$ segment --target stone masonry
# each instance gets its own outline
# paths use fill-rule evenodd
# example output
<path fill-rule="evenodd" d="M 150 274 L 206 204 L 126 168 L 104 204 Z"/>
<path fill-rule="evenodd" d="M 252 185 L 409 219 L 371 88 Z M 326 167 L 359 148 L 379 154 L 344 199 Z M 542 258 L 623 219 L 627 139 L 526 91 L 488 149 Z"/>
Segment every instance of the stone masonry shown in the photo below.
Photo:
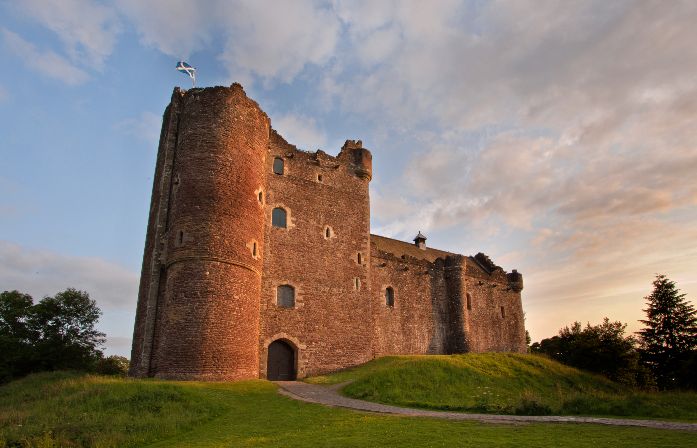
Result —
<path fill-rule="evenodd" d="M 420 233 L 413 244 L 370 234 L 369 186 L 372 174 L 371 153 L 358 141 L 347 141 L 337 156 L 298 150 L 272 129 L 268 117 L 237 83 L 229 87 L 175 89 L 164 115 L 154 180 L 136 316 L 130 372 L 132 376 L 200 380 L 230 380 L 267 377 L 270 345 L 280 340 L 293 351 L 294 375 L 300 378 L 361 364 L 377 356 L 393 354 L 433 354 L 494 351 L 525 351 L 525 333 L 521 300 L 522 276 L 515 271 L 507 273 L 482 253 L 469 257 L 426 247 L 425 238 Z M 290 303 L 282 298 L 290 290 Z"/>

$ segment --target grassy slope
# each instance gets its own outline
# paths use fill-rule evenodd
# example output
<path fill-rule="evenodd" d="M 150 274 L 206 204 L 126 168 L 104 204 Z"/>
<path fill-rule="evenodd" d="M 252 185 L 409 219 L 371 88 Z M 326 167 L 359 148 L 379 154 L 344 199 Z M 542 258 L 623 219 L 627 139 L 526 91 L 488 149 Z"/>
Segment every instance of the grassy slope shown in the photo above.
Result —
<path fill-rule="evenodd" d="M 164 447 L 357 447 L 374 446 L 395 447 L 412 446 L 435 447 L 443 446 L 476 447 L 486 446 L 535 447 L 562 446 L 570 448 L 593 445 L 620 447 L 655 446 L 694 447 L 697 435 L 690 433 L 593 425 L 567 425 L 561 424 L 506 426 L 365 414 L 295 401 L 277 394 L 275 384 L 263 381 L 224 383 L 190 383 L 119 379 L 60 373 L 37 375 L 0 387 L 0 446 L 67 447 L 130 447 L 141 446 Z"/>
<path fill-rule="evenodd" d="M 658 418 L 697 421 L 697 392 L 667 393 L 646 393 L 629 390 L 602 377 L 578 370 L 539 356 L 496 353 L 442 356 L 392 356 L 377 359 L 362 366 L 330 375 L 312 378 L 306 381 L 316 383 L 336 383 L 353 380 L 342 392 L 351 397 L 404 406 L 434 409 L 497 413 L 627 416 L 642 418 Z"/>

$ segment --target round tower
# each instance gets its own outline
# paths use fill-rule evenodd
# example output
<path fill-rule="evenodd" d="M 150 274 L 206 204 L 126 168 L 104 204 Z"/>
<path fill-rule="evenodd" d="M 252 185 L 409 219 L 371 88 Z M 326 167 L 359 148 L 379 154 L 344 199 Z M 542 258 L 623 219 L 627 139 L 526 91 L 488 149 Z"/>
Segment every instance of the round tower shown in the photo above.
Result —
<path fill-rule="evenodd" d="M 163 241 L 165 249 L 161 259 L 165 272 L 159 288 L 164 291 L 158 304 L 155 338 L 150 374 L 161 378 L 203 380 L 229 380 L 258 377 L 259 308 L 265 219 L 263 210 L 265 156 L 268 144 L 270 123 L 268 118 L 255 102 L 248 98 L 239 84 L 234 84 L 229 88 L 219 87 L 182 91 L 175 153 L 171 173 L 170 203 Z"/>

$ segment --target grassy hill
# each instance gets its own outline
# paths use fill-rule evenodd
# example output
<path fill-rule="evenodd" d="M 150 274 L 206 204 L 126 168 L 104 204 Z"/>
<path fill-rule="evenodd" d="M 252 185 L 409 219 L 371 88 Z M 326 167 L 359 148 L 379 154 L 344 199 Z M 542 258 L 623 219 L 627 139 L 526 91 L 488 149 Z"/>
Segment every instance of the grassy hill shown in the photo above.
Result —
<path fill-rule="evenodd" d="M 329 375 L 307 379 L 313 383 L 337 383 L 352 380 L 341 392 L 348 396 L 371 401 L 410 407 L 471 412 L 535 415 L 555 414 L 570 415 L 628 416 L 642 418 L 659 418 L 697 421 L 697 392 L 649 393 L 631 390 L 597 375 L 578 370 L 540 356 L 503 353 L 486 353 L 443 356 L 390 356 L 377 359 L 359 367 Z"/>
<path fill-rule="evenodd" d="M 468 447 L 494 446 L 537 447 L 562 446 L 569 448 L 588 446 L 591 440 L 594 446 L 633 447 L 654 446 L 693 447 L 697 436 L 693 433 L 637 428 L 557 424 L 501 425 L 367 414 L 296 401 L 278 394 L 274 383 L 259 380 L 228 383 L 172 382 L 152 380 L 138 380 L 56 372 L 34 375 L 0 387 L 0 448 L 15 447 L 53 448 L 58 447 L 160 447 L 164 448 L 281 447 L 402 447 L 406 446 L 435 447 L 449 446 Z"/>

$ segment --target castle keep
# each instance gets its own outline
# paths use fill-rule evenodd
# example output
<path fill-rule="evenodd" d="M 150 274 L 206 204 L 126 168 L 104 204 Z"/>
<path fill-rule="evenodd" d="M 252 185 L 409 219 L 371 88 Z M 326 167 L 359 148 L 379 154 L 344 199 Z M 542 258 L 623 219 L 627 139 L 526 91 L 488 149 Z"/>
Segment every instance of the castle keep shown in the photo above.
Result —
<path fill-rule="evenodd" d="M 492 351 L 524 352 L 526 344 L 521 298 L 522 276 L 515 271 L 507 273 L 481 253 L 471 257 L 426 247 L 426 238 L 419 233 L 412 244 L 370 234 L 369 182 L 372 176 L 371 153 L 358 141 L 347 140 L 337 156 L 298 150 L 271 128 L 270 119 L 237 83 L 230 86 L 174 91 L 163 118 L 147 231 L 132 348 L 131 375 L 190 380 L 289 379 L 327 372 L 363 363 L 375 357 L 392 354 L 437 354 Z"/>

